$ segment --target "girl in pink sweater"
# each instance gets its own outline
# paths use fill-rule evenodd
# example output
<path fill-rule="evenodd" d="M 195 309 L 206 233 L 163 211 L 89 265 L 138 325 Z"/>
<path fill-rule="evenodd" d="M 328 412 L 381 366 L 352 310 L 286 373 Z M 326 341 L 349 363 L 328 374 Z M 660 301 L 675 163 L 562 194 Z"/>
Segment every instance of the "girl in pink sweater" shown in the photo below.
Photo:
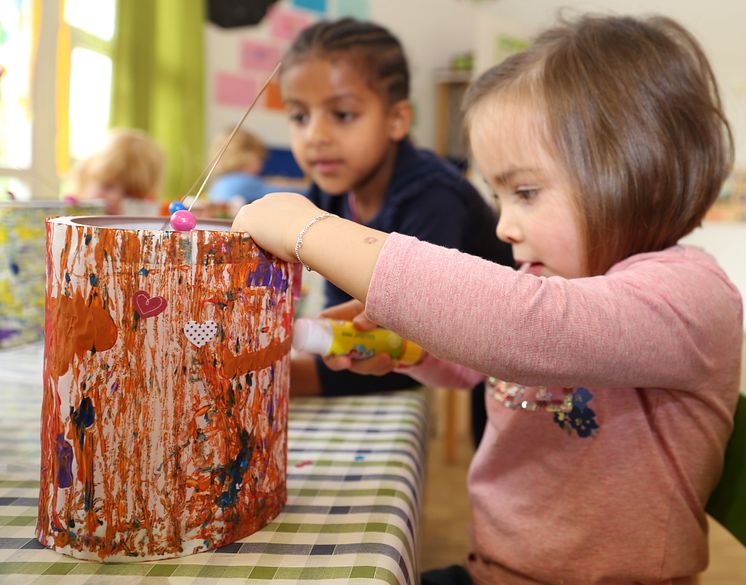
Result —
<path fill-rule="evenodd" d="M 233 224 L 281 258 L 303 262 L 364 303 L 366 317 L 424 346 L 430 355 L 407 372 L 425 382 L 470 387 L 478 378 L 491 378 L 487 399 L 489 425 L 469 471 L 469 490 L 473 512 L 473 551 L 463 565 L 424 574 L 422 583 L 537 584 L 688 584 L 707 566 L 706 500 L 717 481 L 737 399 L 743 310 L 738 292 L 710 255 L 676 243 L 699 224 L 732 167 L 733 149 L 713 75 L 700 46 L 686 30 L 667 18 L 585 17 L 544 32 L 530 48 L 487 71 L 472 85 L 465 99 L 466 120 L 475 161 L 502 208 L 497 232 L 524 265 L 521 272 L 397 234 L 388 235 L 320 212 L 305 198 L 288 194 L 271 195 L 243 208 Z M 335 363 L 377 374 L 395 367 L 384 355 L 361 364 Z"/>

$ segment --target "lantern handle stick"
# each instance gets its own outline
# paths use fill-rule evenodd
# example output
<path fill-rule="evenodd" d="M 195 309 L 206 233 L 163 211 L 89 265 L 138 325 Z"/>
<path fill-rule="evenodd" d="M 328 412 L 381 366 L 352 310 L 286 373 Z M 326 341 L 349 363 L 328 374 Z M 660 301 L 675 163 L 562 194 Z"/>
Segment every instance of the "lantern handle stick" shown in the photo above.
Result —
<path fill-rule="evenodd" d="M 222 146 L 212 162 L 207 168 L 206 174 L 202 183 L 192 201 L 188 209 L 190 211 L 200 196 L 218 163 L 224 154 L 230 143 L 261 96 L 268 86 L 272 79 L 276 74 L 281 66 L 281 62 L 278 62 L 273 70 L 264 82 L 262 86 Z M 190 191 L 203 175 L 205 175 L 205 171 L 203 171 L 190 189 Z M 189 191 L 182 198 L 182 202 L 189 193 Z"/>

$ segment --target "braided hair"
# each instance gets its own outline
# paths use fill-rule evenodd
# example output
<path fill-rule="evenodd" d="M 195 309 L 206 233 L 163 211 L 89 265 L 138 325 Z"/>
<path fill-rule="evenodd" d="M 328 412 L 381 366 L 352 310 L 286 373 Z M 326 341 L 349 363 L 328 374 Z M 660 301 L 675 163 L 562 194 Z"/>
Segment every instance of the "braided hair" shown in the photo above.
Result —
<path fill-rule="evenodd" d="M 410 82 L 408 63 L 401 44 L 397 38 L 385 28 L 374 23 L 350 18 L 345 18 L 335 21 L 320 21 L 303 30 L 296 38 L 284 56 L 280 75 L 295 64 L 314 57 L 342 59 L 353 61 L 367 80 L 372 89 L 381 95 L 391 104 L 408 98 Z"/>

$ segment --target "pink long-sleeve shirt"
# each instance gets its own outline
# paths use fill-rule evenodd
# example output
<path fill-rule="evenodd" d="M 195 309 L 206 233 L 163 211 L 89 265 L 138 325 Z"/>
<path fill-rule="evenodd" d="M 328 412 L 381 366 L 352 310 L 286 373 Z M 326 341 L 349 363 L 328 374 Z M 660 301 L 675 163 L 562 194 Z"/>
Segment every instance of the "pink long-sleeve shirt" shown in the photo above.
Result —
<path fill-rule="evenodd" d="M 489 424 L 470 468 L 468 484 L 473 516 L 473 551 L 465 565 L 478 584 L 687 584 L 708 565 L 707 528 L 704 504 L 718 479 L 738 393 L 743 309 L 738 291 L 710 256 L 696 248 L 680 246 L 626 258 L 603 276 L 571 280 L 533 276 L 394 233 L 386 241 L 376 265 L 367 298 L 366 313 L 373 320 L 418 343 L 439 358 L 461 363 L 461 367 L 430 359 L 407 371 L 425 382 L 468 387 L 486 374 L 518 384 L 575 389 L 574 410 L 564 419 L 544 410 L 507 409 L 488 392 L 486 397 Z"/>

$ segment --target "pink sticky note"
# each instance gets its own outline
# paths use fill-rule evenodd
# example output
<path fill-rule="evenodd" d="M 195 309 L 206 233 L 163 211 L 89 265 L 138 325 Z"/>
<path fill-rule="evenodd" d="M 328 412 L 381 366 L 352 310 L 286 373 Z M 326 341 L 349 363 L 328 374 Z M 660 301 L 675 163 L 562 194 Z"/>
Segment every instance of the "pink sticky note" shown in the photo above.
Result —
<path fill-rule="evenodd" d="M 255 79 L 247 77 L 226 73 L 217 73 L 215 77 L 215 98 L 217 103 L 223 105 L 242 107 L 247 107 L 255 97 L 257 92 L 257 83 Z"/>
<path fill-rule="evenodd" d="M 295 38 L 300 31 L 312 23 L 313 19 L 309 14 L 290 9 L 286 9 L 275 6 L 271 9 L 269 14 L 270 24 L 270 30 L 273 37 L 277 38 L 290 40 Z"/>
<path fill-rule="evenodd" d="M 242 42 L 240 50 L 241 65 L 243 69 L 271 71 L 280 59 L 280 49 L 263 42 L 254 40 L 246 40 Z"/>

